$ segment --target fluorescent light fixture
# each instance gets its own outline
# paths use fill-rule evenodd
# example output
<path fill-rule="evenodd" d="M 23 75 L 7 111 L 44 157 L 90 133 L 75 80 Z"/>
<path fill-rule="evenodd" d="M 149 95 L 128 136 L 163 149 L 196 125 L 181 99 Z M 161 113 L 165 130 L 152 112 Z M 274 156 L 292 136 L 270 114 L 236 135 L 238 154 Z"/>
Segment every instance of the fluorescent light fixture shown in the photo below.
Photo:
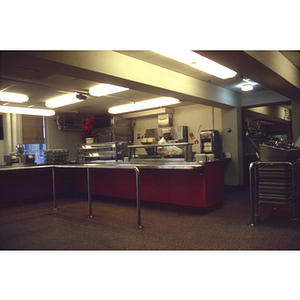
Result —
<path fill-rule="evenodd" d="M 29 108 L 23 107 L 2 106 L 0 106 L 0 107 L 0 112 L 5 113 L 12 113 L 30 115 L 47 116 L 51 116 L 55 115 L 55 111 L 54 110 L 46 109 Z"/>
<path fill-rule="evenodd" d="M 89 94 L 92 96 L 94 96 L 98 97 L 110 94 L 117 93 L 123 91 L 128 90 L 128 88 L 126 88 L 114 85 L 108 84 L 103 84 L 93 87 L 89 90 Z"/>
<path fill-rule="evenodd" d="M 1 101 L 12 102 L 20 103 L 27 102 L 29 98 L 27 95 L 17 93 L 1 92 L 0 93 L 0 99 Z"/>
<path fill-rule="evenodd" d="M 172 114 L 174 110 L 171 108 L 156 108 L 147 110 L 141 111 L 134 112 L 128 113 L 126 113 L 125 115 L 121 116 L 126 119 L 129 118 L 136 118 L 148 116 L 164 114 Z"/>
<path fill-rule="evenodd" d="M 65 95 L 50 99 L 46 101 L 45 105 L 50 108 L 55 108 L 59 107 L 76 103 L 84 101 L 82 100 L 81 100 L 76 97 L 77 93 L 73 93 Z"/>
<path fill-rule="evenodd" d="M 181 101 L 177 99 L 169 97 L 160 97 L 162 98 L 158 98 L 144 101 L 136 102 L 132 104 L 129 104 L 112 107 L 108 110 L 109 113 L 114 114 L 126 113 L 129 112 L 142 110 L 170 105 L 174 104 L 181 103 Z"/>
<path fill-rule="evenodd" d="M 205 72 L 222 79 L 226 79 L 234 77 L 238 73 L 228 68 L 209 59 L 189 50 L 180 50 L 178 51 L 153 51 L 157 53 L 178 61 Z"/>

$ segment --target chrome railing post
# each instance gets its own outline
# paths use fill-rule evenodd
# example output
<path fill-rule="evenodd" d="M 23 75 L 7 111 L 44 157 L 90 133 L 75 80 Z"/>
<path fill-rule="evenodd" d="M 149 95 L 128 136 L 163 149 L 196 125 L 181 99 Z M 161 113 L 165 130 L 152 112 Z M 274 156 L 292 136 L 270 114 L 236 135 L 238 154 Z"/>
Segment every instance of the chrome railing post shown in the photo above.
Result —
<path fill-rule="evenodd" d="M 296 216 L 296 180 L 295 175 L 294 164 L 290 163 L 289 164 L 291 165 L 292 177 L 292 221 L 296 221 L 299 219 Z"/>
<path fill-rule="evenodd" d="M 137 219 L 138 223 L 136 228 L 140 229 L 144 227 L 141 224 L 141 213 L 140 196 L 140 172 L 138 168 L 136 167 L 134 167 L 134 169 L 136 173 L 136 193 L 137 211 Z"/>
<path fill-rule="evenodd" d="M 54 207 L 53 210 L 57 210 L 56 201 L 56 193 L 55 178 L 55 167 L 52 167 L 52 182 L 53 198 L 53 203 Z"/>
<path fill-rule="evenodd" d="M 249 175 L 250 183 L 249 181 L 250 189 L 250 202 L 251 212 L 251 216 L 250 225 L 253 226 L 255 225 L 254 214 L 254 209 L 253 192 L 253 163 L 251 163 L 249 169 Z"/>
<path fill-rule="evenodd" d="M 87 181 L 88 197 L 88 201 L 89 213 L 88 217 L 90 218 L 94 217 L 92 215 L 92 207 L 91 194 L 91 190 L 90 173 L 90 168 L 87 167 Z"/>

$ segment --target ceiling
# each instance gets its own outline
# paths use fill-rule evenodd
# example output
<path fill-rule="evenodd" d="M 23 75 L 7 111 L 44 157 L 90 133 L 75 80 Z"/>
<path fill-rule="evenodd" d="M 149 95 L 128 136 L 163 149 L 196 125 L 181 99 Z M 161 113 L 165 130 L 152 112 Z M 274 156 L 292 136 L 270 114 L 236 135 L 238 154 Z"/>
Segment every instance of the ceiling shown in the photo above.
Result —
<path fill-rule="evenodd" d="M 94 57 L 102 58 L 99 69 L 106 67 L 108 71 L 97 72 L 95 60 L 76 61 L 76 57 L 72 60 L 68 57 L 75 56 L 75 52 L 13 51 L 2 51 L 0 59 L 0 91 L 22 93 L 29 96 L 29 101 L 21 106 L 45 108 L 45 100 L 71 92 L 84 93 L 88 98 L 83 102 L 55 109 L 56 112 L 64 111 L 88 114 L 106 114 L 108 109 L 113 106 L 135 102 L 158 97 L 162 95 L 173 96 L 171 89 L 158 87 L 151 83 L 152 78 L 148 79 L 149 83 L 145 83 L 147 70 L 140 67 L 135 70 L 135 62 L 156 70 L 168 70 L 170 76 L 178 74 L 185 76 L 181 78 L 191 78 L 210 86 L 217 87 L 221 92 L 226 90 L 231 92 L 238 97 L 243 97 L 241 89 L 237 86 L 243 82 L 243 78 L 248 78 L 257 83 L 252 91 L 247 93 L 259 95 L 260 92 L 271 90 L 283 96 L 293 100 L 300 100 L 300 51 L 294 51 L 195 51 L 238 72 L 234 78 L 223 80 L 207 74 L 196 69 L 160 55 L 152 51 L 101 51 L 93 52 Z M 121 85 L 131 89 L 118 93 L 100 97 L 94 97 L 87 94 L 90 88 L 101 83 L 109 83 Z M 294 68 L 293 78 L 289 79 L 290 74 L 286 74 L 287 67 L 281 69 L 276 65 L 270 65 L 270 58 L 284 66 Z M 185 101 L 182 105 L 197 103 L 196 97 L 186 97 L 189 101 Z M 103 59 L 106 54 L 119 59 L 117 60 Z M 130 76 L 133 71 L 138 79 L 140 74 L 141 79 L 132 80 Z M 122 65 L 122 72 L 118 72 L 118 63 Z M 84 51 L 86 56 L 93 54 L 88 51 Z M 115 69 L 114 73 L 110 74 L 110 69 Z M 127 78 L 122 76 L 125 71 Z M 1 106 L 6 102 L 0 102 Z M 176 82 L 172 83 L 176 86 Z"/>

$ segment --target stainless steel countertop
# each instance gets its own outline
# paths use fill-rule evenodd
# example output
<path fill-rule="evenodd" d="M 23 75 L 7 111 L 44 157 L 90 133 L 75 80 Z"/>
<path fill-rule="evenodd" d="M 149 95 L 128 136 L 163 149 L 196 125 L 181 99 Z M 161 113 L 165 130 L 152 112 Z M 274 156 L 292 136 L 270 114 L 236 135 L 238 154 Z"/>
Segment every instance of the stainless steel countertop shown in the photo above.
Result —
<path fill-rule="evenodd" d="M 1 165 L 0 167 L 0 171 L 15 170 L 20 170 L 33 169 L 37 169 L 53 167 L 53 165 L 39 164 L 32 164 L 14 163 L 16 164 L 8 165 Z"/>
<path fill-rule="evenodd" d="M 58 164 L 53 165 L 49 164 L 41 164 L 37 165 L 37 164 L 32 165 L 30 164 L 18 164 L 18 163 L 8 166 L 0 166 L 0 171 L 17 170 L 35 169 L 50 168 L 88 168 L 116 168 L 114 169 L 121 168 L 128 168 L 128 169 L 136 167 L 140 169 L 204 169 L 206 163 L 190 162 L 154 162 L 148 163 L 144 162 L 136 163 L 128 163 L 120 162 L 108 163 L 103 162 L 99 163 L 80 163 Z"/>

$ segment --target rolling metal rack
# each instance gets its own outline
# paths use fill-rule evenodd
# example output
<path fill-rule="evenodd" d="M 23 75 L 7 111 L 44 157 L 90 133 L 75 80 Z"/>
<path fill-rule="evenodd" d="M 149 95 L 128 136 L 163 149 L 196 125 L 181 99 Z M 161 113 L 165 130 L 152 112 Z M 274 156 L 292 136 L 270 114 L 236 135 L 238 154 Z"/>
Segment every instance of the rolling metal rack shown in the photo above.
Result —
<path fill-rule="evenodd" d="M 300 194 L 300 160 L 297 160 L 289 162 L 252 162 L 249 167 L 250 187 L 251 220 L 251 226 L 257 225 L 260 221 L 259 210 L 267 206 L 280 207 L 288 207 L 292 209 L 292 221 L 297 221 L 296 214 L 296 209 L 299 202 Z"/>

